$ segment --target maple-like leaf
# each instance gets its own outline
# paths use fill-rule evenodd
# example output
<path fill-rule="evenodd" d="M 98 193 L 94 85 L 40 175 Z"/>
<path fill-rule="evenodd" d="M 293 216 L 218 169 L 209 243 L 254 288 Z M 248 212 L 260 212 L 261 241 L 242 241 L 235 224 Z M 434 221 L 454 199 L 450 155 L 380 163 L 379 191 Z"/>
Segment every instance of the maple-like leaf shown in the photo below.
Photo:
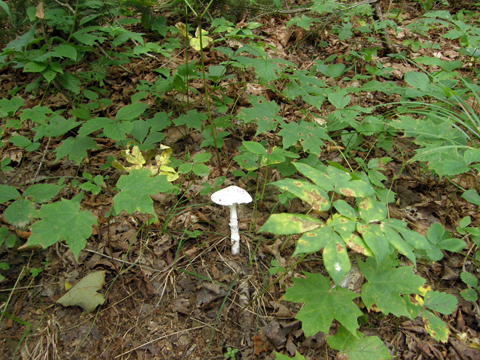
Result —
<path fill-rule="evenodd" d="M 238 119 L 246 123 L 256 122 L 257 128 L 256 136 L 263 133 L 276 130 L 278 123 L 283 123 L 282 117 L 277 116 L 280 109 L 277 104 L 273 101 L 270 102 L 265 100 L 264 96 L 255 96 L 247 95 L 250 102 L 253 106 L 252 108 L 242 108 L 237 116 Z"/>
<path fill-rule="evenodd" d="M 62 158 L 68 155 L 69 160 L 73 161 L 79 165 L 86 156 L 87 158 L 87 150 L 93 149 L 97 149 L 98 147 L 94 140 L 89 137 L 76 136 L 78 137 L 70 137 L 63 141 L 61 145 L 55 150 L 57 156 L 55 162 Z"/>
<path fill-rule="evenodd" d="M 62 297 L 56 301 L 64 306 L 81 306 L 84 310 L 84 314 L 92 312 L 97 306 L 103 304 L 105 300 L 104 296 L 96 292 L 100 290 L 105 283 L 105 271 L 97 271 L 86 276 L 82 279 Z"/>
<path fill-rule="evenodd" d="M 180 115 L 177 119 L 173 120 L 174 124 L 178 126 L 183 125 L 187 126 L 189 128 L 193 128 L 197 130 L 201 131 L 202 127 L 205 122 L 207 118 L 205 114 L 204 113 L 200 113 L 199 114 L 197 110 L 191 110 L 184 114 Z"/>
<path fill-rule="evenodd" d="M 153 208 L 153 202 L 149 195 L 151 195 L 170 190 L 174 187 L 167 181 L 167 177 L 162 175 L 160 176 L 151 177 L 151 171 L 148 169 L 134 169 L 127 175 L 122 175 L 118 181 L 116 186 L 122 191 L 113 198 L 115 208 L 117 212 L 124 210 L 128 213 L 131 214 L 136 211 L 153 215 L 156 220 L 157 218 Z"/>
<path fill-rule="evenodd" d="M 313 335 L 320 331 L 328 333 L 333 320 L 336 319 L 351 332 L 355 334 L 358 327 L 357 318 L 363 314 L 351 300 L 359 296 L 359 295 L 345 288 L 338 286 L 331 289 L 330 281 L 325 277 L 319 274 L 311 274 L 305 272 L 307 279 L 293 279 L 294 286 L 288 289 L 284 296 L 284 300 L 304 303 L 305 305 L 298 313 L 296 318 L 302 321 L 302 328 L 306 337 Z"/>
<path fill-rule="evenodd" d="M 334 349 L 347 356 L 346 358 L 350 360 L 385 360 L 391 358 L 388 348 L 385 347 L 380 339 L 376 336 L 364 337 L 362 333 L 356 330 L 356 336 L 349 332 L 345 327 L 341 326 L 335 335 L 327 339 L 328 345 Z"/>
<path fill-rule="evenodd" d="M 287 149 L 291 146 L 297 144 L 297 142 L 301 142 L 304 151 L 314 153 L 312 154 L 320 155 L 321 151 L 321 147 L 325 144 L 322 140 L 331 140 L 329 136 L 326 134 L 325 130 L 311 123 L 303 121 L 292 122 L 282 125 L 282 129 L 277 133 L 283 137 L 282 141 L 285 149 Z"/>
<path fill-rule="evenodd" d="M 50 204 L 46 204 L 41 207 L 38 217 L 43 218 L 31 225 L 32 233 L 25 246 L 41 245 L 45 248 L 50 246 L 59 241 L 65 240 L 73 253 L 77 262 L 79 253 L 86 246 L 86 239 L 90 237 L 92 232 L 92 225 L 97 223 L 95 217 L 89 211 L 80 211 L 80 203 L 76 199 L 68 200 L 62 199 L 61 201 Z"/>
<path fill-rule="evenodd" d="M 374 304 L 385 314 L 391 313 L 397 316 L 409 316 L 405 302 L 401 297 L 401 294 L 407 294 L 418 293 L 419 289 L 426 281 L 421 277 L 413 274 L 412 267 L 406 267 L 394 268 L 391 258 L 388 255 L 383 262 L 379 264 L 372 258 L 367 258 L 365 263 L 361 261 L 357 262 L 362 273 L 368 281 L 362 287 L 362 299 L 369 310 Z"/>

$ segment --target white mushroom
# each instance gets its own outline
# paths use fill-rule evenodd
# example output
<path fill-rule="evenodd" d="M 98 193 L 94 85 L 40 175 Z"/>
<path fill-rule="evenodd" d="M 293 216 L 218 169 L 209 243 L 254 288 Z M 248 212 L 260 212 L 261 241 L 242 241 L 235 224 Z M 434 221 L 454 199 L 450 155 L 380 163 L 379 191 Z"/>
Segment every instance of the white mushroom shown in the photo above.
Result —
<path fill-rule="evenodd" d="M 215 193 L 211 195 L 211 200 L 218 205 L 229 206 L 230 210 L 230 224 L 231 232 L 232 254 L 237 255 L 240 250 L 240 240 L 238 224 L 237 211 L 237 204 L 251 203 L 252 199 L 251 195 L 241 188 L 236 186 L 230 186 Z"/>

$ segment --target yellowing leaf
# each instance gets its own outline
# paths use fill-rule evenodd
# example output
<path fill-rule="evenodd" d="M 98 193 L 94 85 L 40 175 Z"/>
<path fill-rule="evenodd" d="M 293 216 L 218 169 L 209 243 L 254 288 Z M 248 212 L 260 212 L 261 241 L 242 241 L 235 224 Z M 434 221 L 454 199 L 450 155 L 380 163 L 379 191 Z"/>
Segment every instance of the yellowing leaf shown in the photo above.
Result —
<path fill-rule="evenodd" d="M 179 30 L 183 37 L 190 39 L 191 37 L 188 35 L 186 26 L 185 24 L 181 22 L 177 22 L 175 25 L 175 27 Z"/>
<path fill-rule="evenodd" d="M 197 28 L 196 35 L 196 37 L 192 38 L 191 37 L 190 44 L 195 50 L 199 51 L 204 48 L 208 47 L 213 42 L 212 38 L 208 37 L 208 32 L 204 30 L 201 30 L 202 32 L 202 44 L 200 44 L 200 32 L 200 28 Z"/>
<path fill-rule="evenodd" d="M 92 312 L 99 305 L 103 304 L 105 300 L 103 295 L 100 294 L 96 291 L 100 290 L 105 283 L 105 271 L 97 271 L 99 272 L 92 273 L 88 275 L 81 280 L 61 298 L 57 302 L 65 306 L 81 306 L 84 310 L 84 314 Z"/>
<path fill-rule="evenodd" d="M 431 291 L 431 287 L 426 284 L 425 284 L 417 289 L 419 290 L 419 291 L 422 296 L 424 297 L 426 293 Z"/>

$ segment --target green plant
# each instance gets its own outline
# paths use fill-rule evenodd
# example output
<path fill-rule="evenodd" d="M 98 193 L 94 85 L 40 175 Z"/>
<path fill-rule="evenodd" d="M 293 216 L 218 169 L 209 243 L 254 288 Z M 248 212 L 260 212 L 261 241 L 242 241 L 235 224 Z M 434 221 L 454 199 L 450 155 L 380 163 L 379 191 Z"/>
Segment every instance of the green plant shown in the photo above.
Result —
<path fill-rule="evenodd" d="M 321 331 L 327 334 L 334 318 L 345 328 L 328 340 L 330 346 L 346 354 L 375 345 L 380 347 L 380 358 L 387 359 L 390 355 L 376 337 L 364 338 L 358 331 L 357 319 L 362 313 L 351 300 L 360 296 L 368 310 L 375 304 L 382 313 L 415 318 L 418 314 L 411 310 L 416 306 L 409 298 L 409 294 L 419 294 L 425 280 L 412 272 L 412 267 L 398 267 L 397 252 L 405 256 L 415 265 L 419 249 L 427 257 L 436 259 L 443 236 L 434 231 L 426 238 L 408 228 L 404 222 L 388 218 L 386 204 L 377 200 L 374 189 L 368 180 L 368 176 L 359 176 L 347 171 L 336 164 L 311 166 L 296 161 L 295 169 L 314 183 L 303 180 L 285 179 L 272 183 L 283 191 L 287 191 L 309 204 L 314 212 L 331 212 L 325 223 L 313 215 L 307 215 L 284 213 L 271 215 L 260 231 L 281 235 L 303 234 L 298 240 L 293 255 L 314 253 L 323 249 L 323 264 L 334 283 L 333 288 L 328 278 L 318 274 L 304 273 L 305 278 L 294 280 L 294 286 L 288 289 L 284 299 L 306 304 L 296 316 L 302 321 L 302 327 L 307 337 Z M 434 295 L 448 299 L 448 306 L 441 307 L 426 301 L 423 315 L 428 321 L 427 331 L 438 340 L 446 341 L 445 336 L 448 332 L 446 325 L 426 309 L 450 313 L 455 309 L 456 300 L 451 294 Z M 363 285 L 361 296 L 338 285 L 351 269 L 347 247 L 366 258 L 365 262 L 358 260 L 358 266 L 368 282 Z M 337 311 L 339 303 L 343 304 L 341 311 Z M 336 194 L 330 196 L 327 192 Z"/>
<path fill-rule="evenodd" d="M 228 347 L 225 353 L 223 354 L 225 359 L 229 359 L 234 360 L 236 359 L 236 353 L 240 350 L 236 349 L 232 349 L 231 347 Z"/>

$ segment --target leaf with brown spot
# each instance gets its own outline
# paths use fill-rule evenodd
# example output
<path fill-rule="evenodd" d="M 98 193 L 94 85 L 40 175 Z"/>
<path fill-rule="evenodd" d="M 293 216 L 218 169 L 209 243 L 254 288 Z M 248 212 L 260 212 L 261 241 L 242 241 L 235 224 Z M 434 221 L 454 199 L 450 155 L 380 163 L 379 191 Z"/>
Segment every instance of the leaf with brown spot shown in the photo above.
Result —
<path fill-rule="evenodd" d="M 374 194 L 374 190 L 371 185 L 361 180 L 354 180 L 350 174 L 350 173 L 343 169 L 338 168 L 335 166 L 320 166 L 316 168 L 309 166 L 309 165 L 298 162 L 294 164 L 298 171 L 311 180 L 318 186 L 326 191 L 334 191 L 345 196 L 356 197 L 367 197 Z"/>
<path fill-rule="evenodd" d="M 261 232 L 269 232 L 278 235 L 289 235 L 307 232 L 323 225 L 323 223 L 319 220 L 311 217 L 307 215 L 291 214 L 284 213 L 282 214 L 275 214 L 271 215 L 265 223 L 259 230 Z"/>
<path fill-rule="evenodd" d="M 328 194 L 322 189 L 306 181 L 289 179 L 285 179 L 272 183 L 279 187 L 283 190 L 288 191 L 299 198 L 307 203 L 311 206 L 313 210 L 318 211 L 326 211 L 330 209 L 331 204 L 329 200 Z"/>

